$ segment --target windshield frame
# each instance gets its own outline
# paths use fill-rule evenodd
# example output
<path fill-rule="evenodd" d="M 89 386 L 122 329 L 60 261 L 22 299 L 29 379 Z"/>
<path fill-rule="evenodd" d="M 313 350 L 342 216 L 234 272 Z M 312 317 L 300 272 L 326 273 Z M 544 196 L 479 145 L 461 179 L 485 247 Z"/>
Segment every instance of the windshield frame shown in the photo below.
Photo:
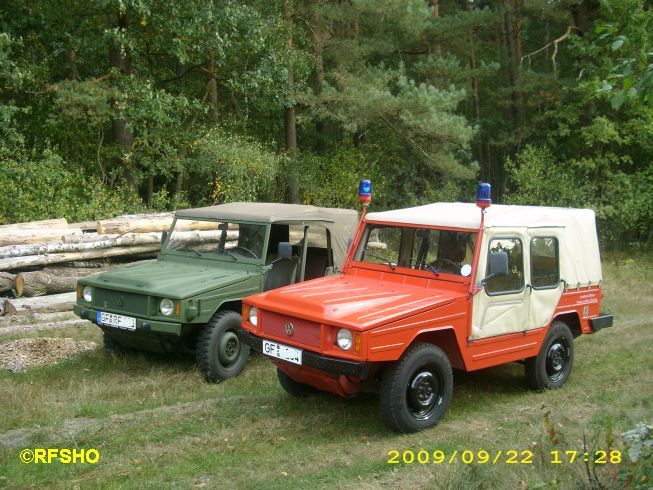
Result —
<path fill-rule="evenodd" d="M 365 221 L 357 243 L 351 251 L 351 259 L 350 266 L 358 268 L 371 270 L 380 272 L 414 276 L 434 280 L 442 280 L 459 283 L 470 284 L 474 276 L 475 264 L 473 263 L 476 259 L 478 246 L 480 246 L 478 238 L 479 229 L 447 227 L 417 224 L 375 221 Z M 471 265 L 472 269 L 472 273 L 468 276 L 463 276 L 442 271 L 437 274 L 430 270 L 423 270 L 404 267 L 398 264 L 394 265 L 367 262 L 356 259 L 368 235 L 368 227 L 373 227 L 376 226 L 384 226 L 400 228 L 409 228 L 459 232 L 471 234 L 474 240 L 474 253 Z"/>
<path fill-rule="evenodd" d="M 189 257 L 195 257 L 203 259 L 223 261 L 234 263 L 259 264 L 265 264 L 267 253 L 271 223 L 258 221 L 236 220 L 228 220 L 218 217 L 213 218 L 181 217 L 175 215 L 171 227 L 168 229 L 166 238 L 161 248 L 161 255 Z M 265 227 L 264 241 L 262 247 L 262 256 L 257 259 L 238 254 L 238 258 L 235 261 L 233 256 L 229 254 L 205 253 L 200 254 L 190 250 L 168 249 L 167 247 L 177 222 L 182 221 L 197 221 L 249 225 L 256 225 Z"/>

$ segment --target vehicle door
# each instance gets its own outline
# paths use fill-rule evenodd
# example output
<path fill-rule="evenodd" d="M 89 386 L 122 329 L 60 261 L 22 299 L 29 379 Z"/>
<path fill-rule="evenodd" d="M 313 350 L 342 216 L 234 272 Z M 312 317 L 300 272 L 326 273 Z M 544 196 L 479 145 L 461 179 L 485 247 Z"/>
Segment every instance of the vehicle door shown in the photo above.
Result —
<path fill-rule="evenodd" d="M 481 284 L 481 290 L 474 294 L 472 318 L 472 339 L 486 338 L 525 330 L 529 324 L 530 306 L 530 286 L 527 282 L 527 271 L 529 238 L 526 229 L 503 229 L 495 228 L 487 230 L 482 245 L 476 277 L 477 285 Z M 495 253 L 507 253 L 508 265 L 508 274 L 492 274 L 490 255 Z"/>
<path fill-rule="evenodd" d="M 540 328 L 549 324 L 563 292 L 565 283 L 561 280 L 560 265 L 560 245 L 563 237 L 561 228 L 530 228 L 529 233 L 529 272 L 531 289 L 530 294 L 530 309 L 527 329 Z"/>

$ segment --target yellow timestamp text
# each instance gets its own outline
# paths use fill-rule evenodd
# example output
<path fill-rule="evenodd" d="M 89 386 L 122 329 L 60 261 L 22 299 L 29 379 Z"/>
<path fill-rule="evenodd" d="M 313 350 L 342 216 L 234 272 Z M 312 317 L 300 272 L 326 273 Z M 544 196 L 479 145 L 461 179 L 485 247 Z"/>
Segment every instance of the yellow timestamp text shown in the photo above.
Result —
<path fill-rule="evenodd" d="M 387 452 L 386 464 L 403 464 L 407 465 L 416 464 L 453 464 L 459 462 L 466 465 L 479 464 L 534 464 L 535 452 L 527 449 L 523 450 L 455 450 L 451 451 L 422 449 L 418 450 L 408 449 L 402 451 L 393 449 Z M 579 462 L 590 462 L 594 464 L 619 464 L 622 460 L 621 451 L 617 450 L 604 451 L 600 450 L 591 452 L 574 450 L 552 450 L 543 460 L 553 464 L 573 464 Z"/>

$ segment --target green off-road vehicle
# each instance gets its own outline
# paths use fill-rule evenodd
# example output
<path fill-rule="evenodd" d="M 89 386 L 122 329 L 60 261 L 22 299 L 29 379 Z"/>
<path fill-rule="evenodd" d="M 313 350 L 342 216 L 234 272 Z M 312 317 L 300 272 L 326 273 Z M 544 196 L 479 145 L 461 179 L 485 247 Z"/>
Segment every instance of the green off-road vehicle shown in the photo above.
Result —
<path fill-rule="evenodd" d="M 232 203 L 217 206 L 177 211 L 171 229 L 162 236 L 162 252 L 156 260 L 78 280 L 76 314 L 97 324 L 103 331 L 105 348 L 110 349 L 133 348 L 157 352 L 194 351 L 200 369 L 208 381 L 215 382 L 238 375 L 243 369 L 249 356 L 249 346 L 241 344 L 236 333 L 240 327 L 241 300 L 249 295 L 338 272 L 346 253 L 347 243 L 357 225 L 357 212 L 352 210 L 321 208 L 311 206 L 268 203 Z"/>

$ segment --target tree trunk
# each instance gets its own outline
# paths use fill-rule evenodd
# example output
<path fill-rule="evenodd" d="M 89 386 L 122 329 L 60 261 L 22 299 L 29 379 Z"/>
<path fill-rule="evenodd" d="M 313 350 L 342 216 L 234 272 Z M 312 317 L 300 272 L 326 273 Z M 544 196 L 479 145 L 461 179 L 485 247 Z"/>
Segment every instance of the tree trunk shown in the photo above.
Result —
<path fill-rule="evenodd" d="M 481 121 L 480 104 L 479 87 L 477 65 L 477 61 L 475 45 L 474 33 L 473 29 L 470 29 L 468 37 L 470 46 L 470 55 L 469 60 L 470 64 L 472 93 L 475 120 L 477 127 L 480 127 Z M 477 156 L 480 166 L 481 174 L 481 178 L 485 178 L 488 171 L 485 167 L 486 162 L 483 153 L 484 146 L 482 137 L 479 137 L 476 150 Z M 463 0 L 464 11 L 470 11 L 470 5 L 467 0 Z"/>
<path fill-rule="evenodd" d="M 15 282 L 16 276 L 12 274 L 4 272 L 0 272 L 0 293 L 11 291 L 15 286 Z"/>
<path fill-rule="evenodd" d="M 123 153 L 119 163 L 123 166 L 123 175 L 126 181 L 134 184 L 136 191 L 138 186 L 131 167 L 131 163 L 125 156 L 130 150 L 133 144 L 134 138 L 133 132 L 128 126 L 126 121 L 121 118 L 112 119 L 112 133 L 113 141 L 120 146 Z M 124 75 L 130 75 L 132 70 L 131 63 L 131 56 L 118 45 L 112 45 L 109 50 L 110 64 Z M 122 31 L 126 31 L 129 24 L 127 13 L 123 12 L 119 14 L 116 27 Z"/>
<path fill-rule="evenodd" d="M 521 0 L 514 0 L 514 33 L 515 55 L 515 62 L 517 65 L 520 63 L 522 55 L 521 30 L 522 30 L 521 15 Z"/>
<path fill-rule="evenodd" d="M 146 205 L 148 209 L 149 210 L 153 209 L 152 208 L 154 189 L 154 176 L 152 175 L 148 175 L 147 178 L 146 202 Z"/>
<path fill-rule="evenodd" d="M 440 16 L 440 5 L 439 0 L 433 0 L 433 7 L 432 14 L 434 18 L 439 18 Z M 441 43 L 437 42 L 436 41 L 434 48 L 435 54 L 440 57 L 442 56 L 442 47 Z"/>
<path fill-rule="evenodd" d="M 571 13 L 574 20 L 574 24 L 577 30 L 582 37 L 589 30 L 592 23 L 596 18 L 599 12 L 600 6 L 600 2 L 597 0 L 582 0 L 582 1 L 571 7 Z"/>
<path fill-rule="evenodd" d="M 218 99 L 217 76 L 215 61 L 215 56 L 212 48 L 209 52 L 209 59 L 206 70 L 209 78 L 207 85 L 207 89 L 210 108 L 210 113 L 214 123 L 219 121 Z M 207 25 L 205 27 L 205 32 L 208 38 L 212 35 L 212 30 L 211 26 Z"/>
<path fill-rule="evenodd" d="M 318 98 L 322 92 L 322 88 L 325 78 L 323 51 L 324 33 L 322 32 L 318 33 L 319 20 L 314 15 L 313 22 L 313 29 L 311 29 L 311 38 L 313 43 L 316 68 L 313 86 L 313 93 Z M 325 150 L 325 131 L 326 127 L 324 121 L 318 118 L 315 123 L 316 136 L 315 151 L 320 154 L 323 154 Z M 314 0 L 314 7 L 319 6 L 320 0 Z"/>
<path fill-rule="evenodd" d="M 76 54 L 75 50 L 71 48 L 66 53 L 66 58 L 67 78 L 72 79 L 78 78 L 78 72 L 76 64 Z"/>
<path fill-rule="evenodd" d="M 288 105 L 285 110 L 284 127 L 285 125 L 285 140 L 286 150 L 290 157 L 290 167 L 288 173 L 288 186 L 287 190 L 288 196 L 289 203 L 298 203 L 299 199 L 298 178 L 293 157 L 297 149 L 296 115 L 294 105 Z M 289 32 L 287 41 L 287 45 L 290 51 L 293 46 L 292 34 L 293 26 L 293 11 L 292 0 L 285 0 L 283 4 L 283 16 L 287 24 Z M 288 65 L 287 83 L 289 92 L 292 93 L 294 86 L 294 75 L 292 66 Z"/>

